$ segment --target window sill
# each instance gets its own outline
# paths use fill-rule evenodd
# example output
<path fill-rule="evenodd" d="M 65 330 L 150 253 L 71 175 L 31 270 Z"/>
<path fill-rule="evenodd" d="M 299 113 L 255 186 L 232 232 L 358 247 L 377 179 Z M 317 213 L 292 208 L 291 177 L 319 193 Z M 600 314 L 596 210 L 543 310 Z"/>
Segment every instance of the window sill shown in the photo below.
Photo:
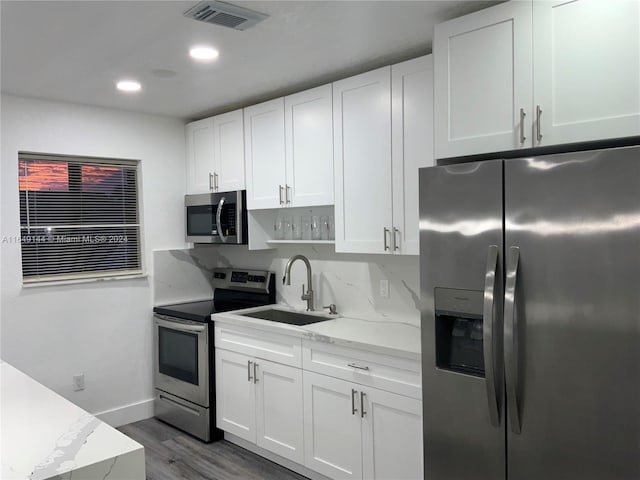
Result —
<path fill-rule="evenodd" d="M 26 283 L 22 282 L 22 288 L 29 288 L 27 289 L 52 286 L 73 285 L 77 284 L 96 283 L 125 280 L 130 280 L 145 279 L 149 277 L 149 275 L 145 273 L 141 273 L 137 274 L 112 276 L 77 279 L 66 279 L 46 281 L 37 281 Z"/>

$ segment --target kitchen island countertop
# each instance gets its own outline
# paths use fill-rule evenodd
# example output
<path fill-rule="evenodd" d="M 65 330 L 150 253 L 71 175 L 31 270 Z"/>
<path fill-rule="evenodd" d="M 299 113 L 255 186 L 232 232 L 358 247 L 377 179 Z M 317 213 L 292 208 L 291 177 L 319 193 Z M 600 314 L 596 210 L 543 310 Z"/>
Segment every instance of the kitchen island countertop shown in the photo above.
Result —
<path fill-rule="evenodd" d="M 0 428 L 1 432 L 0 471 L 2 480 L 44 480 L 48 479 L 65 480 L 76 478 L 86 480 L 145 480 L 145 463 L 144 450 L 141 445 L 52 391 L 9 364 L 0 360 Z"/>

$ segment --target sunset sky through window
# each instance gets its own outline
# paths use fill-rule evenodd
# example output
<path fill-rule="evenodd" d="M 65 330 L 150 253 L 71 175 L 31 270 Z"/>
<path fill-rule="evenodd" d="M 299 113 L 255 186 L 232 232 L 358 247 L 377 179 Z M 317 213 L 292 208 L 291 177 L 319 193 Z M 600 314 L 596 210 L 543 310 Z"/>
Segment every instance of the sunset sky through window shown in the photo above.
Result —
<path fill-rule="evenodd" d="M 19 190 L 24 191 L 42 191 L 69 192 L 69 174 L 68 163 L 64 162 L 34 161 L 19 161 Z M 87 165 L 82 165 L 81 169 L 82 185 L 82 191 L 96 191 L 107 193 L 114 188 L 122 186 L 124 179 L 124 173 L 122 168 L 109 166 Z"/>

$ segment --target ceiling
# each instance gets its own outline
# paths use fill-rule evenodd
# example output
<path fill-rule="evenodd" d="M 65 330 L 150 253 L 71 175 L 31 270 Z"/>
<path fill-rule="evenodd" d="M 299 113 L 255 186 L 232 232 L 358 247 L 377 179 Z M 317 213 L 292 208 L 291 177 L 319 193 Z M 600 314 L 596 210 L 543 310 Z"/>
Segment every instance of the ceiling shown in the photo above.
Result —
<path fill-rule="evenodd" d="M 187 19 L 181 14 L 198 1 L 54 1 L 2 0 L 1 4 L 1 85 L 4 93 L 172 116 L 192 120 L 300 90 L 430 52 L 433 25 L 498 2 L 490 1 L 237 1 L 232 3 L 270 15 L 266 20 L 244 32 Z M 190 45 L 211 44 L 221 52 L 215 62 L 197 63 L 187 55 Z M 142 82 L 142 90 L 135 94 L 116 91 L 115 84 L 122 77 L 134 78 Z M 176 74 L 169 77 L 157 73 L 168 69 Z"/>

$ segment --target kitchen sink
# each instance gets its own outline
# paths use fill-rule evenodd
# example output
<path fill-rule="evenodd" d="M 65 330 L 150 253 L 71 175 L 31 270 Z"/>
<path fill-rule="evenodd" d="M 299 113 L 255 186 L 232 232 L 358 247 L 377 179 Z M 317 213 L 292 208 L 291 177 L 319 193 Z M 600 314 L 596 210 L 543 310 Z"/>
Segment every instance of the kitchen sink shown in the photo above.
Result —
<path fill-rule="evenodd" d="M 282 323 L 300 326 L 307 325 L 337 318 L 334 316 L 314 315 L 277 309 L 265 309 L 257 311 L 244 313 L 239 315 L 255 318 Z"/>

